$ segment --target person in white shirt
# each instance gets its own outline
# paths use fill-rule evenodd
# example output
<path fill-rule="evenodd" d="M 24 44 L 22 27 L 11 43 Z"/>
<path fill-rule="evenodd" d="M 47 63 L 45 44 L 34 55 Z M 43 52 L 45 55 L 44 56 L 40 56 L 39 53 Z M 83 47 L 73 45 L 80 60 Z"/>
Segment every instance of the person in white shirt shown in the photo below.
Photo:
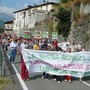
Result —
<path fill-rule="evenodd" d="M 23 40 L 23 43 L 21 43 L 20 48 L 21 50 L 27 48 L 28 47 L 28 43 L 27 45 L 26 40 Z"/>
<path fill-rule="evenodd" d="M 17 51 L 17 45 L 15 39 L 13 38 L 11 43 L 10 44 L 10 63 L 13 63 L 15 59 Z"/>
<path fill-rule="evenodd" d="M 25 80 L 29 80 L 29 72 L 25 64 L 22 53 L 21 56 L 21 77 L 25 82 Z M 20 48 L 20 53 L 23 49 L 28 48 L 28 44 L 26 40 L 23 40 L 23 43 L 21 43 Z"/>

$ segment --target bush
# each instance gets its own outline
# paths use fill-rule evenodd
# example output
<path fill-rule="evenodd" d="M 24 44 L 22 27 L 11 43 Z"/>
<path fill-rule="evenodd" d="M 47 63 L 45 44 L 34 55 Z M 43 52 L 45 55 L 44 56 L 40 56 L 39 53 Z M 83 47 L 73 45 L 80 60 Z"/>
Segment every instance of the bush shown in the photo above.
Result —
<path fill-rule="evenodd" d="M 69 8 L 61 7 L 58 11 L 57 15 L 56 16 L 58 21 L 57 30 L 58 28 L 58 33 L 62 35 L 64 36 L 62 37 L 68 37 L 70 31 L 71 21 L 71 12 Z"/>

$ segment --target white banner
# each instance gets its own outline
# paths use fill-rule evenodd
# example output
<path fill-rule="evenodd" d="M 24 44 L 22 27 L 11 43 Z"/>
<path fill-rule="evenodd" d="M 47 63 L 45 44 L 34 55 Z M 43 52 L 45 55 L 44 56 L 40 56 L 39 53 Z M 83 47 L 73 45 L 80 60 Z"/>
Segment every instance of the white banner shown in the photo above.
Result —
<path fill-rule="evenodd" d="M 85 51 L 79 52 L 69 53 L 59 52 L 53 51 L 49 51 L 33 50 L 26 49 L 22 50 L 22 52 L 23 58 L 27 68 L 30 73 L 39 72 L 46 72 L 51 74 L 60 75 L 70 75 L 76 77 L 82 77 L 90 75 L 90 52 Z"/>

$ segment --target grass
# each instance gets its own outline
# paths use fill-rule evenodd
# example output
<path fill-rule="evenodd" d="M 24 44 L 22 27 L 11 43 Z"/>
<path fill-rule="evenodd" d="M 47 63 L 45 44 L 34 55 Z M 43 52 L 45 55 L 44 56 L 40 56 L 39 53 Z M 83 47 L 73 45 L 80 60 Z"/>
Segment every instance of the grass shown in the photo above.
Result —
<path fill-rule="evenodd" d="M 0 90 L 4 90 L 2 89 L 9 83 L 11 79 L 9 78 L 4 77 L 0 77 Z"/>

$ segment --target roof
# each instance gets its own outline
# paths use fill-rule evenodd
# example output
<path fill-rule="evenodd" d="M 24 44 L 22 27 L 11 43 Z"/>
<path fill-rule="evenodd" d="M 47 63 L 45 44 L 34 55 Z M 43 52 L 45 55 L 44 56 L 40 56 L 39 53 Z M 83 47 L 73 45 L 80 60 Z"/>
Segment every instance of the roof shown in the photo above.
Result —
<path fill-rule="evenodd" d="M 59 3 L 51 2 L 46 2 L 48 3 L 39 4 L 41 5 L 36 5 L 32 6 L 28 5 L 28 7 L 20 10 L 18 10 L 12 13 L 22 12 L 20 11 L 29 10 L 27 9 L 38 7 L 51 4 L 56 5 L 60 4 Z"/>
<path fill-rule="evenodd" d="M 29 6 L 28 4 L 28 7 L 20 10 L 18 10 L 12 13 L 22 12 L 21 11 L 27 10 L 31 8 L 33 8 L 33 6 Z"/>
<path fill-rule="evenodd" d="M 13 22 L 13 20 L 4 22 L 6 24 L 14 23 Z"/>

